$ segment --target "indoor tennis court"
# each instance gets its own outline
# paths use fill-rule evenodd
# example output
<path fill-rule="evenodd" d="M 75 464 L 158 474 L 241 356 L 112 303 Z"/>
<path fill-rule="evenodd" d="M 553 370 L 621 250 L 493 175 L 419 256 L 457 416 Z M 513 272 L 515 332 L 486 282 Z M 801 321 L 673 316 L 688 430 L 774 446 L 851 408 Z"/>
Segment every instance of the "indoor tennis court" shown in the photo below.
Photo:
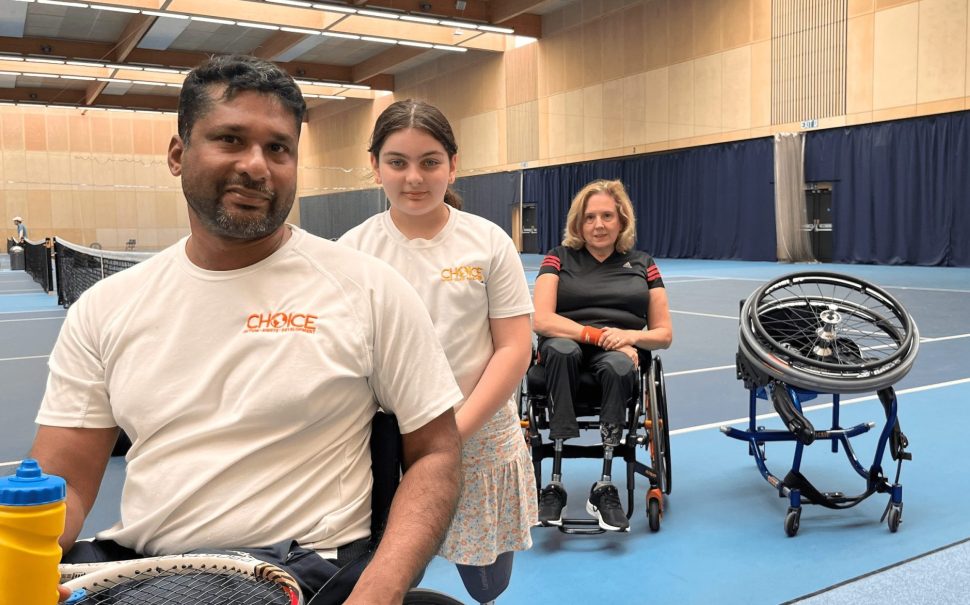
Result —
<path fill-rule="evenodd" d="M 374 144 L 375 122 L 396 101 L 422 99 L 442 110 L 458 150 L 452 190 L 462 196 L 462 212 L 507 234 L 521 259 L 532 298 L 544 255 L 563 241 L 574 195 L 597 178 L 623 182 L 636 220 L 636 249 L 656 259 L 668 301 L 674 342 L 660 357 L 666 406 L 660 421 L 651 415 L 649 387 L 638 460 L 656 463 L 657 435 L 669 435 L 669 476 L 659 521 L 650 515 L 661 479 L 635 475 L 630 530 L 578 535 L 539 525 L 531 527 L 532 548 L 515 554 L 511 583 L 495 601 L 501 604 L 669 603 L 690 604 L 964 603 L 970 580 L 970 528 L 962 466 L 970 456 L 966 402 L 970 396 L 970 55 L 970 0 L 319 0 L 98 0 L 0 0 L 0 206 L 6 250 L 0 257 L 0 477 L 14 473 L 34 441 L 38 409 L 49 382 L 51 353 L 70 306 L 94 284 L 151 258 L 201 228 L 176 169 L 190 136 L 178 113 L 189 70 L 215 56 L 250 55 L 278 66 L 306 106 L 290 139 L 275 131 L 262 154 L 288 149 L 295 204 L 280 217 L 315 239 L 335 240 L 396 205 Z M 794 272 L 835 275 L 862 293 L 830 300 L 825 292 L 766 299 L 764 314 L 752 294 Z M 127 461 L 114 455 L 80 537 L 89 538 L 118 522 Z M 585 501 L 604 464 L 595 457 L 564 459 L 561 480 L 570 497 L 565 512 L 596 525 Z M 419 586 L 475 604 L 453 562 L 435 556 Z M 259 116 L 207 140 L 223 141 L 273 125 L 279 96 Z M 625 464 L 617 459 L 611 472 L 626 509 Z M 569 443 L 602 448 L 600 434 L 591 429 Z M 766 334 L 762 320 L 791 335 L 790 341 Z M 437 139 L 450 162 L 454 153 L 430 128 L 415 128 Z M 553 473 L 552 461 L 543 457 L 541 489 Z M 799 381 L 848 387 L 813 392 Z M 816 497 L 794 478 L 795 471 L 811 479 Z M 537 442 L 552 448 L 548 427 L 541 427 Z M 203 178 L 217 178 L 216 164 L 204 164 Z M 524 396 L 519 414 L 529 418 L 532 400 Z M 446 269 L 472 270 L 457 259 Z M 752 380 L 764 398 L 751 400 Z M 213 357 L 231 350 L 212 344 Z"/>

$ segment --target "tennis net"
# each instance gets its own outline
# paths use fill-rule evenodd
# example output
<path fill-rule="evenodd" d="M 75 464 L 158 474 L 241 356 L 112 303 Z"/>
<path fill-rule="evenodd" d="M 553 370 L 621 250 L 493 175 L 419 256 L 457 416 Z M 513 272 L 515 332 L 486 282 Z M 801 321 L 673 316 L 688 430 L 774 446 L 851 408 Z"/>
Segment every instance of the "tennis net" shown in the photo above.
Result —
<path fill-rule="evenodd" d="M 154 255 L 154 253 L 140 252 L 110 252 L 82 246 L 54 238 L 54 249 L 57 284 L 58 303 L 66 308 L 75 302 L 83 292 L 103 278 L 128 268 Z"/>
<path fill-rule="evenodd" d="M 24 251 L 25 269 L 27 274 L 31 276 L 34 281 L 43 287 L 45 292 L 50 292 L 53 288 L 53 276 L 52 261 L 50 251 L 51 240 L 47 239 L 43 241 L 37 241 L 25 240 L 21 245 Z"/>

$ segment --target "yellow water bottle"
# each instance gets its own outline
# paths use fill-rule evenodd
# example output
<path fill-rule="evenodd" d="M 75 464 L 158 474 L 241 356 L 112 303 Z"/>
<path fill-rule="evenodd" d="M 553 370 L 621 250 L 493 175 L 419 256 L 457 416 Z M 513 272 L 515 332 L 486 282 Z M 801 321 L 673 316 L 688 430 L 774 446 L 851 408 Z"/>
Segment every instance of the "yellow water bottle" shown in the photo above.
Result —
<path fill-rule="evenodd" d="M 66 508 L 66 483 L 61 477 L 43 474 L 36 460 L 25 458 L 13 476 L 0 477 L 0 605 L 53 605 L 58 602 L 59 564 L 62 554 L 58 539 L 64 531 Z"/>

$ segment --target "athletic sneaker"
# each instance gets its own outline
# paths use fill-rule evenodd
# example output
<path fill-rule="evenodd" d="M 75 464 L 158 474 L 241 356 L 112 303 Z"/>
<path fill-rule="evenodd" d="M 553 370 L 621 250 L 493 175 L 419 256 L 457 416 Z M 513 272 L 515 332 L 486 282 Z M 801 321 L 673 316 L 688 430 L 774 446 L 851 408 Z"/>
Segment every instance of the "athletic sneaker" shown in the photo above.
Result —
<path fill-rule="evenodd" d="M 567 501 L 567 494 L 560 483 L 553 482 L 541 490 L 539 501 L 539 511 L 538 518 L 540 523 L 545 526 L 562 526 L 562 517 Z"/>
<path fill-rule="evenodd" d="M 586 505 L 587 512 L 598 519 L 598 525 L 603 529 L 609 531 L 629 531 L 629 522 L 622 508 L 616 487 L 612 483 L 598 482 L 593 484 L 589 499 Z"/>

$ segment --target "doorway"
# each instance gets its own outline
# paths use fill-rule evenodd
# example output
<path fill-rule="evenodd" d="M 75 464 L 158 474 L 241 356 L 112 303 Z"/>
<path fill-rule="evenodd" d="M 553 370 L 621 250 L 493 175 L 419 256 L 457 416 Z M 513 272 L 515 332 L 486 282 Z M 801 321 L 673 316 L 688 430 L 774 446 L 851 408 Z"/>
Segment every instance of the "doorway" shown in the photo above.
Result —
<path fill-rule="evenodd" d="M 817 261 L 825 263 L 832 263 L 833 253 L 833 225 L 832 202 L 832 183 L 808 183 L 806 191 L 806 217 L 807 221 L 803 229 L 808 232 L 813 254 Z"/>

